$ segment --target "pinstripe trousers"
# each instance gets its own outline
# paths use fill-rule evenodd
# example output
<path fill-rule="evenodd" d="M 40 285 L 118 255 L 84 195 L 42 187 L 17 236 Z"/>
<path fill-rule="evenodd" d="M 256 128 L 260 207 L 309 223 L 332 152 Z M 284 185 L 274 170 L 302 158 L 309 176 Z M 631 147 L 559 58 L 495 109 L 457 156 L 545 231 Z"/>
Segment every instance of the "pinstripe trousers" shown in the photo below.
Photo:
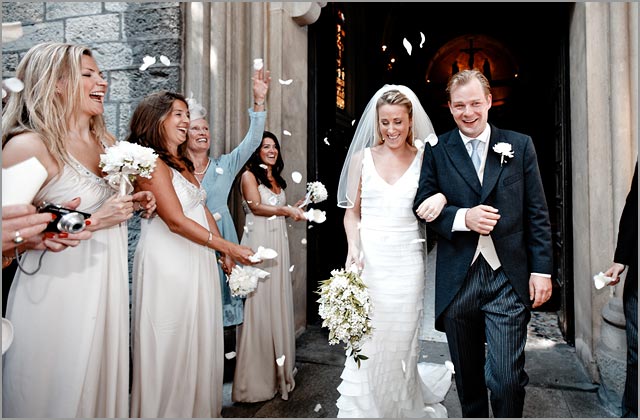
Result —
<path fill-rule="evenodd" d="M 530 319 L 530 312 L 517 295 L 501 267 L 495 272 L 480 254 L 470 267 L 463 285 L 443 314 L 443 321 L 451 357 L 455 370 L 455 377 L 458 394 L 462 408 L 463 417 L 489 417 L 487 387 L 490 391 L 491 407 L 494 417 L 522 417 L 525 394 L 525 387 L 529 380 L 524 368 L 525 360 L 524 350 L 527 336 L 527 325 Z"/>
<path fill-rule="evenodd" d="M 627 354 L 626 375 L 625 387 L 622 402 L 623 417 L 638 417 L 638 358 L 637 354 L 638 348 L 637 323 L 638 319 L 637 296 L 638 281 L 637 272 L 637 265 L 630 265 L 625 284 L 623 295 L 623 305 L 626 321 Z"/>

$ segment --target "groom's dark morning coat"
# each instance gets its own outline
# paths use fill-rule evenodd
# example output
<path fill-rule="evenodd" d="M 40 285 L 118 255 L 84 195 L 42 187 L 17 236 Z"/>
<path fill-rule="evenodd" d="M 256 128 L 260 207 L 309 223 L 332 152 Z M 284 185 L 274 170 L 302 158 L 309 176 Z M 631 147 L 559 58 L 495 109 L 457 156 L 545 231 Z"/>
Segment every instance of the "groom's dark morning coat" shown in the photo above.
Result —
<path fill-rule="evenodd" d="M 492 125 L 486 160 L 482 186 L 457 128 L 440 136 L 436 145 L 426 144 L 418 189 L 414 204 L 414 212 L 425 199 L 439 191 L 446 196 L 447 204 L 439 216 L 428 225 L 439 235 L 437 251 L 435 313 L 437 330 L 444 331 L 440 317 L 461 287 L 472 261 L 478 242 L 479 234 L 473 231 L 451 232 L 457 210 L 461 208 L 471 208 L 483 203 L 498 209 L 501 216 L 490 235 L 505 273 L 523 303 L 530 308 L 529 289 L 529 278 L 531 273 L 553 274 L 551 232 L 547 207 L 533 143 L 530 137 L 513 131 L 501 130 Z M 501 166 L 499 154 L 493 151 L 494 145 L 500 142 L 510 143 L 515 157 L 506 159 Z"/>

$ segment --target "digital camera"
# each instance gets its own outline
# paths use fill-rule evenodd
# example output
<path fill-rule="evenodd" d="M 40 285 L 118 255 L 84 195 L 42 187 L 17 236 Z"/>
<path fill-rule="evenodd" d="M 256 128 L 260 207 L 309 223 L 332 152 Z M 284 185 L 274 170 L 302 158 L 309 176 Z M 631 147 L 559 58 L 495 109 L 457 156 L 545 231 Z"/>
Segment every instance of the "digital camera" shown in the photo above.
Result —
<path fill-rule="evenodd" d="M 38 207 L 38 212 L 42 213 L 46 212 L 54 214 L 56 218 L 50 222 L 44 232 L 54 232 L 58 233 L 62 232 L 71 233 L 78 233 L 86 229 L 85 220 L 89 218 L 91 214 L 75 210 L 72 210 L 56 204 L 44 202 Z"/>

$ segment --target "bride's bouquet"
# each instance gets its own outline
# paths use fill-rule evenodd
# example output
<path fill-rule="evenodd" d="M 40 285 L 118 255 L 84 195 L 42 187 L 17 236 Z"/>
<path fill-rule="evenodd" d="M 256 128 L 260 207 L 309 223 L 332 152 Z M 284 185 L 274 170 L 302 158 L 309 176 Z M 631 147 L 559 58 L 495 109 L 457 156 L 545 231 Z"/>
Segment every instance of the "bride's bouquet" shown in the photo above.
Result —
<path fill-rule="evenodd" d="M 357 269 L 354 264 L 349 270 L 341 269 L 331 271 L 331 278 L 324 280 L 316 293 L 320 295 L 318 312 L 323 320 L 322 327 L 329 327 L 329 344 L 333 345 L 342 341 L 347 345 L 345 349 L 350 350 L 349 356 L 353 358 L 359 368 L 362 360 L 368 360 L 367 356 L 360 354 L 362 343 L 365 339 L 371 336 L 372 328 L 370 314 L 372 307 L 367 287 L 360 277 Z"/>
<path fill-rule="evenodd" d="M 267 278 L 271 273 L 251 266 L 244 267 L 236 265 L 227 277 L 227 281 L 229 285 L 232 296 L 237 297 L 244 297 L 255 290 L 257 287 L 259 279 Z"/>
<path fill-rule="evenodd" d="M 111 187 L 119 191 L 120 196 L 130 194 L 133 190 L 133 184 L 136 176 L 141 176 L 150 179 L 156 165 L 156 160 L 158 156 L 153 149 L 125 141 L 119 141 L 113 146 L 107 148 L 105 153 L 100 155 L 100 161 L 99 165 L 106 174 L 105 178 Z"/>
<path fill-rule="evenodd" d="M 319 181 L 307 183 L 307 192 L 304 199 L 303 203 L 299 205 L 300 209 L 311 202 L 316 203 L 322 202 L 328 198 L 328 194 L 325 186 Z"/>

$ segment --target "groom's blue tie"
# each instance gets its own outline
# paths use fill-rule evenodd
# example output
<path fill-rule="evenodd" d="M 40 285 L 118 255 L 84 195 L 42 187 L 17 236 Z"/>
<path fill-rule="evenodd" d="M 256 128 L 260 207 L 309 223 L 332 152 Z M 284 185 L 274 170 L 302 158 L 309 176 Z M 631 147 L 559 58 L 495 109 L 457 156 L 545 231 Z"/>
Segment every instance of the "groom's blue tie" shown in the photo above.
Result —
<path fill-rule="evenodd" d="M 470 142 L 472 146 L 471 159 L 478 174 L 480 167 L 481 163 L 481 159 L 479 154 L 478 147 L 480 140 L 478 139 L 474 139 L 470 141 Z"/>

